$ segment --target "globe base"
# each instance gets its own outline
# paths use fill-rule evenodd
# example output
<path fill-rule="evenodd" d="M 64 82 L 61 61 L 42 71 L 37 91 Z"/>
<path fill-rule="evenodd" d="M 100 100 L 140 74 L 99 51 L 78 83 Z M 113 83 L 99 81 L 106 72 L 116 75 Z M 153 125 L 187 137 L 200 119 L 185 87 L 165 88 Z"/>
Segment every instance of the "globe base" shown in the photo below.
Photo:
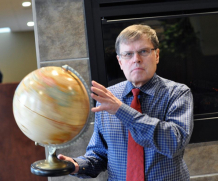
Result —
<path fill-rule="evenodd" d="M 71 173 L 75 170 L 75 167 L 73 163 L 71 162 L 59 160 L 60 162 L 58 163 L 57 161 L 55 164 L 51 164 L 46 160 L 39 160 L 41 161 L 37 161 L 32 164 L 31 165 L 31 172 L 36 175 L 41 176 L 49 177 L 62 176 L 67 175 Z"/>
<path fill-rule="evenodd" d="M 56 155 L 56 148 L 48 146 L 48 158 L 45 160 L 43 160 L 37 161 L 32 164 L 31 165 L 31 172 L 36 175 L 48 177 L 62 176 L 67 175 L 71 173 L 75 170 L 75 165 L 71 162 L 58 159 Z"/>

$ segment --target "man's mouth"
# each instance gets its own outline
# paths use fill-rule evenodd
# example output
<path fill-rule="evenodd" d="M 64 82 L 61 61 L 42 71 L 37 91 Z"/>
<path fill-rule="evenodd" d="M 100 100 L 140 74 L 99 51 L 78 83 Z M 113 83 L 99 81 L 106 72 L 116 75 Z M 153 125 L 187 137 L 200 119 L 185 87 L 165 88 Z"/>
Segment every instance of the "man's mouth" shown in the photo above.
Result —
<path fill-rule="evenodd" d="M 143 71 L 145 69 L 141 68 L 137 67 L 138 68 L 134 68 L 131 72 L 136 71 Z"/>

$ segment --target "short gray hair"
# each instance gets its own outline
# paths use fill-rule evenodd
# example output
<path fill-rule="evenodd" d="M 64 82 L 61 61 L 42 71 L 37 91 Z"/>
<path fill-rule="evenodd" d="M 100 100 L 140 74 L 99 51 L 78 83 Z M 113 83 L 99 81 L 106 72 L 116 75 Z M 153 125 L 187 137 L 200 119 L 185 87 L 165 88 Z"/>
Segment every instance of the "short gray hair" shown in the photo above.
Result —
<path fill-rule="evenodd" d="M 120 44 L 123 43 L 128 43 L 132 41 L 135 41 L 141 38 L 142 35 L 146 35 L 149 40 L 150 40 L 156 50 L 159 46 L 159 42 L 158 38 L 156 34 L 156 31 L 149 26 L 148 25 L 136 24 L 134 25 L 129 26 L 122 31 L 121 32 L 118 36 L 116 40 L 115 47 L 117 55 L 121 54 L 120 53 Z"/>

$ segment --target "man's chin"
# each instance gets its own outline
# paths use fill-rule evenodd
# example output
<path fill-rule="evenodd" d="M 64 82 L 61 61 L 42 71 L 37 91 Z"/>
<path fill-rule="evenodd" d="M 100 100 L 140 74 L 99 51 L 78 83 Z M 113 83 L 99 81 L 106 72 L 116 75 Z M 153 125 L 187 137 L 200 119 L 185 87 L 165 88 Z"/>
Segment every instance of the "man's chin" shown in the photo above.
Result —
<path fill-rule="evenodd" d="M 143 79 L 141 80 L 133 80 L 129 82 L 133 82 L 131 83 L 136 87 L 140 87 L 148 82 L 147 80 Z"/>

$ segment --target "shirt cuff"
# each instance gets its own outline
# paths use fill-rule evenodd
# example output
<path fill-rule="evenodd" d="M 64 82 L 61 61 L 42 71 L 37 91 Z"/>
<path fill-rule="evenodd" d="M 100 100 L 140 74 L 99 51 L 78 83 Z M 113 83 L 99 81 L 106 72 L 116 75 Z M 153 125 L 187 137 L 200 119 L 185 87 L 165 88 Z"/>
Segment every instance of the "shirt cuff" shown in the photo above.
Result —
<path fill-rule="evenodd" d="M 84 160 L 80 158 L 73 158 L 75 162 L 77 162 L 79 166 L 79 170 L 77 174 L 85 174 L 86 170 L 88 166 L 85 160 Z"/>
<path fill-rule="evenodd" d="M 138 114 L 142 114 L 140 113 L 134 109 L 127 105 L 123 103 L 120 107 L 115 114 L 115 116 L 125 124 L 128 126 L 134 123 L 134 121 L 133 117 L 134 117 Z"/>

